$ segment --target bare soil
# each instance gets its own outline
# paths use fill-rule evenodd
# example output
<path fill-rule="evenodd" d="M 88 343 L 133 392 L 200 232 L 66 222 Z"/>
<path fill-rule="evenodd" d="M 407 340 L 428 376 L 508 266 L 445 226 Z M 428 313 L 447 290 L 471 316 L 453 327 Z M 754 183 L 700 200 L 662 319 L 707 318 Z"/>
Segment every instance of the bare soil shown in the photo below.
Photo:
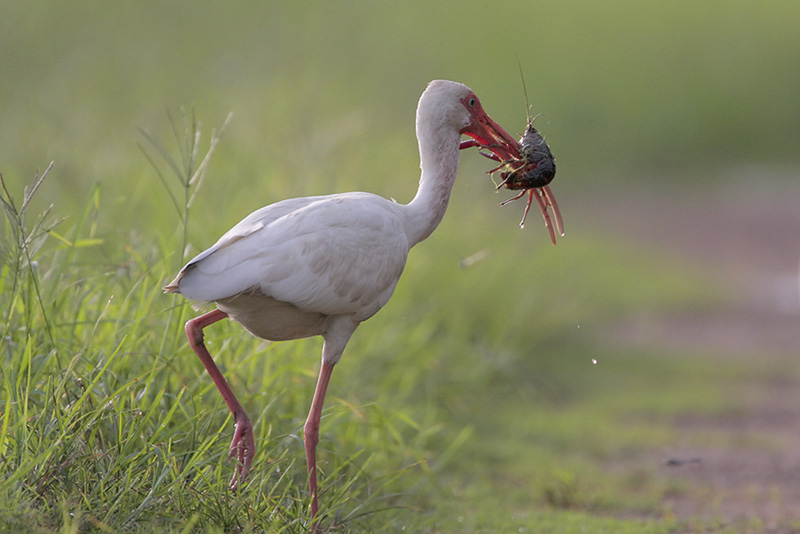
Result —
<path fill-rule="evenodd" d="M 731 401 L 740 408 L 719 417 L 686 417 L 674 423 L 683 439 L 668 451 L 658 451 L 653 460 L 658 463 L 658 475 L 678 489 L 664 504 L 664 511 L 682 518 L 702 519 L 710 532 L 722 527 L 747 532 L 800 532 L 800 330 L 800 179 L 800 171 L 789 179 L 725 182 L 698 193 L 684 194 L 679 187 L 658 191 L 643 188 L 570 200 L 569 211 L 578 214 L 579 224 L 590 224 L 593 231 L 609 231 L 623 239 L 679 257 L 707 273 L 731 296 L 723 303 L 681 315 L 634 317 L 617 326 L 607 341 L 635 346 L 664 346 L 724 362 L 733 359 L 750 359 L 764 370 L 745 380 L 738 398 Z M 716 437 L 697 447 L 708 435 Z"/>

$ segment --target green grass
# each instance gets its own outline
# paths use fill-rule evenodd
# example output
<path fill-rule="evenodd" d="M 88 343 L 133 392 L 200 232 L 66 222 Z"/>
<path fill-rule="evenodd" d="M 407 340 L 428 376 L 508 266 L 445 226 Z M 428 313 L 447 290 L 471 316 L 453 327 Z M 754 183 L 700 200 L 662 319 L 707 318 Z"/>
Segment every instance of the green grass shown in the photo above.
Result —
<path fill-rule="evenodd" d="M 575 192 L 651 179 L 685 188 L 726 180 L 731 173 L 708 170 L 796 166 L 796 6 L 675 2 L 645 8 L 635 1 L 608 6 L 585 1 L 562 5 L 457 3 L 338 6 L 266 3 L 248 7 L 198 3 L 3 5 L 0 68 L 0 161 L 4 178 L 5 221 L 0 242 L 1 408 L 0 412 L 0 531 L 61 532 L 307 532 L 305 463 L 301 435 L 319 360 L 319 339 L 265 345 L 233 324 L 217 323 L 207 333 L 208 346 L 256 425 L 258 449 L 250 482 L 237 496 L 225 490 L 234 465 L 225 458 L 233 427 L 226 406 L 184 339 L 182 324 L 196 313 L 182 300 L 159 291 L 187 257 L 205 247 L 250 210 L 286 197 L 361 189 L 406 201 L 413 196 L 418 168 L 413 130 L 413 107 L 427 80 L 450 77 L 472 85 L 491 114 L 512 132 L 523 129 L 525 112 L 517 61 L 523 66 L 530 99 L 560 163 L 555 190 L 565 215 L 567 237 L 553 248 L 537 223 L 518 231 L 519 204 L 499 209 L 482 157 L 464 153 L 459 181 L 442 227 L 414 251 L 390 305 L 358 330 L 334 374 L 323 421 L 320 449 L 323 525 L 332 532 L 706 532 L 707 519 L 678 520 L 666 504 L 670 496 L 693 492 L 659 475 L 660 453 L 678 440 L 674 422 L 684 416 L 726 414 L 742 408 L 737 388 L 762 371 L 745 361 L 720 363 L 713 355 L 671 353 L 666 347 L 619 351 L 599 341 L 598 332 L 623 316 L 687 310 L 720 296 L 713 282 L 673 258 L 629 247 L 576 215 L 569 204 Z M 24 193 L 36 169 L 55 162 L 34 195 Z M 466 269 L 458 263 L 477 252 L 486 256 Z M 711 430 L 700 438 L 722 439 Z"/>
<path fill-rule="evenodd" d="M 661 499 L 670 489 L 653 474 L 654 466 L 639 459 L 633 472 L 609 473 L 607 466 L 643 457 L 671 440 L 670 420 L 684 412 L 721 410 L 723 391 L 737 380 L 736 366 L 722 371 L 701 360 L 679 361 L 654 355 L 603 353 L 577 332 L 576 311 L 588 331 L 612 308 L 621 313 L 644 302 L 661 308 L 680 305 L 701 286 L 690 279 L 675 279 L 671 269 L 627 251 L 576 240 L 560 248 L 521 246 L 513 240 L 494 243 L 490 256 L 468 268 L 458 269 L 458 258 L 445 247 L 429 246 L 413 257 L 392 305 L 360 329 L 336 372 L 324 418 L 321 444 L 323 523 L 333 531 L 493 532 L 498 530 L 643 532 L 669 532 L 675 521 L 662 516 Z M 170 276 L 178 238 L 127 248 L 127 262 L 98 266 L 94 220 L 104 204 L 95 188 L 74 223 L 51 226 L 53 215 L 34 216 L 6 189 L 6 236 L 3 278 L 4 347 L 1 455 L 7 476 L 0 485 L 0 520 L 5 528 L 46 532 L 120 531 L 305 532 L 306 486 L 301 434 L 321 343 L 311 340 L 266 345 L 247 336 L 236 325 L 224 323 L 209 329 L 206 342 L 254 420 L 259 448 L 250 482 L 235 496 L 225 490 L 233 465 L 225 458 L 232 425 L 224 403 L 186 343 L 180 326 L 192 312 L 182 300 L 161 294 L 159 287 Z M 186 203 L 197 191 L 191 168 L 203 160 L 201 154 L 168 164 L 161 178 L 178 183 Z M 649 279 L 625 294 L 585 277 L 610 272 L 626 281 L 639 269 L 648 269 Z M 510 260 L 531 270 L 525 285 L 503 275 Z M 490 239 L 498 222 L 477 220 L 476 241 Z M 190 222 L 192 209 L 176 199 L 175 219 Z M 178 122 L 177 137 L 193 139 L 192 122 Z M 444 224 L 444 243 L 460 241 L 458 228 Z M 586 287 L 546 281 L 557 272 L 560 280 L 584 280 Z M 553 261 L 557 249 L 564 261 Z"/>

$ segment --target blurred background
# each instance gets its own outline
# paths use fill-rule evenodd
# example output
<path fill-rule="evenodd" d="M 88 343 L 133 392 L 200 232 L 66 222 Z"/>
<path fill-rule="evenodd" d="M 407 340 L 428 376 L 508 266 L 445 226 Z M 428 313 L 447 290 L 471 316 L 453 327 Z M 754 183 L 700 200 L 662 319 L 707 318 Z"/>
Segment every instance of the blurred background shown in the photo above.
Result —
<path fill-rule="evenodd" d="M 800 347 L 800 151 L 800 3 L 743 1 L 577 2 L 121 2 L 39 3 L 2 1 L 0 30 L 0 169 L 11 188 L 19 189 L 52 160 L 55 168 L 36 200 L 39 210 L 54 202 L 57 214 L 74 218 L 97 184 L 103 197 L 93 225 L 103 242 L 92 261 L 100 268 L 124 264 L 154 239 L 179 243 L 179 224 L 163 186 L 139 147 L 147 132 L 170 143 L 173 117 L 192 109 L 206 135 L 232 113 L 193 208 L 189 253 L 204 248 L 251 210 L 287 197 L 365 189 L 406 203 L 415 191 L 419 172 L 414 126 L 415 103 L 429 80 L 445 77 L 470 85 L 492 117 L 515 135 L 526 128 L 526 100 L 558 161 L 558 174 L 552 185 L 564 217 L 567 235 L 553 248 L 535 213 L 521 231 L 522 201 L 500 208 L 485 158 L 466 150 L 448 214 L 437 234 L 414 250 L 392 305 L 367 324 L 344 358 L 340 377 L 339 397 L 378 403 L 396 392 L 423 411 L 436 408 L 453 426 L 474 428 L 449 474 L 451 490 L 469 502 L 493 494 L 490 473 L 526 473 L 545 482 L 510 499 L 524 510 L 526 499 L 568 509 L 577 501 L 596 503 L 605 490 L 602 477 L 628 473 L 614 491 L 630 496 L 624 504 L 603 502 L 613 515 L 646 508 L 649 515 L 719 515 L 734 521 L 738 515 L 778 524 L 800 516 L 789 504 L 800 488 L 800 407 L 791 395 L 800 381 L 795 358 Z M 636 474 L 647 479 L 653 502 L 630 504 L 641 487 Z M 565 449 L 576 456 L 552 472 L 547 456 Z M 766 484 L 782 496 L 758 498 L 744 490 Z M 525 459 L 528 445 L 551 452 Z M 465 258 L 479 258 L 467 268 L 458 266 Z M 588 458 L 577 450 L 593 442 Z M 169 261 L 178 269 L 180 250 Z"/>

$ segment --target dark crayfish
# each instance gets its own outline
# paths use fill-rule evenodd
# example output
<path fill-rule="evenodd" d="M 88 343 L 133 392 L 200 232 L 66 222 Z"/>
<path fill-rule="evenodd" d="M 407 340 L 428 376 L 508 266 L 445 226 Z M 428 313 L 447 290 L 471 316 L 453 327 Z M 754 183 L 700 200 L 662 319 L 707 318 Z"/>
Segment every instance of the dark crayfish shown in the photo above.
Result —
<path fill-rule="evenodd" d="M 540 133 L 533 125 L 534 118 L 528 122 L 525 132 L 520 140 L 518 149 L 521 160 L 504 161 L 502 165 L 490 172 L 493 173 L 504 168 L 500 175 L 501 181 L 498 187 L 504 187 L 514 190 L 542 187 L 549 184 L 555 178 L 556 168 L 555 160 L 548 145 Z"/>
<path fill-rule="evenodd" d="M 523 227 L 534 198 L 537 202 L 554 245 L 556 241 L 556 230 L 563 237 L 563 223 L 558 206 L 548 184 L 554 179 L 556 170 L 555 159 L 543 137 L 533 125 L 534 119 L 529 119 L 525 132 L 519 141 L 515 141 L 507 132 L 497 125 L 493 125 L 490 129 L 493 139 L 472 139 L 461 143 L 461 149 L 476 146 L 484 149 L 479 153 L 501 164 L 487 173 L 493 174 L 499 171 L 501 181 L 496 187 L 522 191 L 518 194 L 500 204 L 505 205 L 528 194 L 528 199 L 520 226 Z M 555 219 L 555 229 L 552 223 L 548 208 L 551 208 Z"/>

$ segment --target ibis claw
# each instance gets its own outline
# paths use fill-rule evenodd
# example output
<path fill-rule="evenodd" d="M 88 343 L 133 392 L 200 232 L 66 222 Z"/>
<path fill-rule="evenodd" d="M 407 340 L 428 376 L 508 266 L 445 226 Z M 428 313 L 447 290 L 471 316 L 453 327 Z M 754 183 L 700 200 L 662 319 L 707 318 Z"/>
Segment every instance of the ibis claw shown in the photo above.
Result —
<path fill-rule="evenodd" d="M 229 458 L 236 460 L 237 464 L 234 474 L 229 486 L 230 490 L 235 493 L 248 476 L 255 454 L 255 443 L 253 435 L 253 428 L 249 419 L 245 414 L 236 418 L 234 435 L 230 447 Z"/>

